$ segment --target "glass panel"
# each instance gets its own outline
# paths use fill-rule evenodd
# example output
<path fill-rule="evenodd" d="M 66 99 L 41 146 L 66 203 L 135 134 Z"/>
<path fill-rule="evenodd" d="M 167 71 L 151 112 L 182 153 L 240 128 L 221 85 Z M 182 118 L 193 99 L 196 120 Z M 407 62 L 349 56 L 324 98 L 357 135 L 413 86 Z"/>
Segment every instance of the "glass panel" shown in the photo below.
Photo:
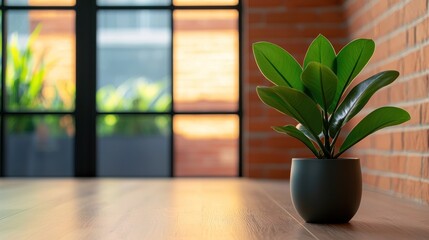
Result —
<path fill-rule="evenodd" d="M 6 5 L 15 6 L 71 6 L 75 5 L 76 1 L 77 0 L 7 0 L 5 1 Z"/>
<path fill-rule="evenodd" d="M 237 115 L 175 115 L 174 120 L 175 159 L 174 170 L 175 176 L 237 176 L 238 170 L 238 147 L 239 119 Z"/>
<path fill-rule="evenodd" d="M 75 32 L 74 28 L 75 16 L 74 11 L 35 11 L 9 11 L 7 17 L 8 41 L 7 49 L 8 53 L 6 78 L 7 106 L 8 110 L 71 110 L 74 108 L 75 90 Z"/>
<path fill-rule="evenodd" d="M 140 6 L 149 5 L 169 5 L 171 2 L 171 0 L 97 0 L 97 4 L 100 5 L 108 6 L 117 5 L 142 5 Z"/>
<path fill-rule="evenodd" d="M 170 67 L 171 57 L 171 36 L 169 11 L 149 11 L 101 11 L 98 16 L 98 33 L 97 37 L 98 51 L 98 77 L 97 106 L 100 111 L 124 111 L 128 110 L 164 112 L 169 111 L 171 104 L 171 72 Z"/>
<path fill-rule="evenodd" d="M 238 4 L 238 0 L 173 0 L 173 4 L 176 5 L 186 5 L 193 6 L 212 5 L 236 5 Z"/>
<path fill-rule="evenodd" d="M 73 118 L 70 115 L 58 116 L 47 115 L 49 116 L 11 116 L 6 118 L 5 141 L 6 154 L 5 169 L 6 176 L 73 176 L 74 167 L 73 160 L 74 122 Z"/>
<path fill-rule="evenodd" d="M 180 111 L 237 110 L 238 106 L 238 38 L 237 23 L 238 13 L 234 10 L 203 10 L 197 11 L 181 10 L 174 12 L 174 25 L 175 29 L 174 36 L 174 94 L 175 98 L 174 107 L 176 111 Z"/>
<path fill-rule="evenodd" d="M 108 177 L 115 176 L 127 177 L 138 176 L 170 176 L 170 117 L 164 116 L 131 116 L 109 115 L 101 115 L 98 119 L 98 124 L 97 131 L 98 141 L 97 154 L 98 158 L 97 165 L 98 176 L 104 176 Z"/>

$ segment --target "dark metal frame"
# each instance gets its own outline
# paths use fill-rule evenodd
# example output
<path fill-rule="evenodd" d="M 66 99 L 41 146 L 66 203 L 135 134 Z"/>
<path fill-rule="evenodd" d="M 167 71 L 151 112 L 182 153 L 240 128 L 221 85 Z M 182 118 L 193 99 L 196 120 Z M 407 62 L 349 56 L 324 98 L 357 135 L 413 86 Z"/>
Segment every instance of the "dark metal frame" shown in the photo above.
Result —
<path fill-rule="evenodd" d="M 0 101 L 0 117 L 1 123 L 0 136 L 0 176 L 5 176 L 4 166 L 5 152 L 5 120 L 6 116 L 23 115 L 74 115 L 75 123 L 74 159 L 75 165 L 74 173 L 76 177 L 96 177 L 97 146 L 96 125 L 98 115 L 114 114 L 119 115 L 166 115 L 171 117 L 170 126 L 170 176 L 174 178 L 174 142 L 173 121 L 174 115 L 181 115 L 190 114 L 194 115 L 211 114 L 218 115 L 227 114 L 239 116 L 238 169 L 237 176 L 242 177 L 242 127 L 243 123 L 242 116 L 242 40 L 242 5 L 240 0 L 238 4 L 233 6 L 176 6 L 172 4 L 163 6 L 97 6 L 96 0 L 76 0 L 76 6 L 6 6 L 3 2 L 0 7 L 1 13 L 1 30 L 4 37 L 1 46 L 3 55 L 1 61 L 1 85 L 3 101 Z M 173 87 L 173 35 L 174 29 L 173 10 L 225 10 L 227 9 L 238 10 L 238 16 L 239 50 L 238 54 L 239 62 L 239 98 L 237 111 L 208 111 L 204 112 L 180 111 L 174 111 L 174 106 L 167 112 L 138 112 L 134 111 L 120 112 L 98 112 L 96 108 L 96 51 L 97 10 L 167 10 L 171 11 L 170 17 L 171 33 L 171 53 L 170 57 L 171 75 L 171 95 L 174 105 Z M 7 34 L 6 23 L 6 14 L 8 10 L 73 10 L 76 14 L 75 22 L 76 34 L 76 95 L 74 111 L 7 111 L 5 107 L 5 86 Z"/>

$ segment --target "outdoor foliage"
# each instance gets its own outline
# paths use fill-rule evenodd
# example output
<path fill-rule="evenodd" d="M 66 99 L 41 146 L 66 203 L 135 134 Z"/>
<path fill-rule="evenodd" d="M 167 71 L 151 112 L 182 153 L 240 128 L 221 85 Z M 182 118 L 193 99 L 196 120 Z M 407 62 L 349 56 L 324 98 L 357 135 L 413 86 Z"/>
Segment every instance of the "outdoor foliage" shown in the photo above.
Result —
<path fill-rule="evenodd" d="M 270 87 L 257 87 L 257 92 L 262 102 L 278 111 L 295 119 L 299 124 L 295 126 L 291 125 L 273 127 L 274 130 L 296 138 L 306 145 L 314 154 L 318 158 L 330 159 L 337 158 L 351 147 L 372 133 L 383 128 L 403 123 L 410 119 L 410 115 L 405 110 L 395 107 L 382 107 L 375 110 L 362 119 L 351 131 L 336 152 L 336 142 L 344 125 L 360 112 L 376 91 L 393 82 L 399 75 L 398 71 L 391 70 L 382 72 L 370 77 L 352 88 L 348 94 L 344 94 L 350 84 L 366 65 L 372 56 L 375 48 L 374 40 L 368 39 L 357 39 L 344 46 L 337 55 L 328 39 L 320 34 L 311 44 L 308 49 L 302 66 L 286 51 L 277 45 L 267 42 L 258 42 L 253 44 L 254 57 L 261 72 L 267 79 L 275 85 Z"/>
<path fill-rule="evenodd" d="M 108 85 L 97 90 L 97 97 L 98 109 L 101 111 L 143 111 L 159 113 L 168 112 L 171 107 L 171 98 L 168 87 L 166 87 L 167 81 L 150 82 L 144 78 L 137 78 L 126 81 L 118 86 Z M 167 117 L 161 116 L 156 117 L 150 116 L 121 116 L 109 114 L 101 117 L 98 123 L 98 131 L 100 135 L 122 134 L 123 135 L 156 134 L 168 132 L 170 122 Z"/>

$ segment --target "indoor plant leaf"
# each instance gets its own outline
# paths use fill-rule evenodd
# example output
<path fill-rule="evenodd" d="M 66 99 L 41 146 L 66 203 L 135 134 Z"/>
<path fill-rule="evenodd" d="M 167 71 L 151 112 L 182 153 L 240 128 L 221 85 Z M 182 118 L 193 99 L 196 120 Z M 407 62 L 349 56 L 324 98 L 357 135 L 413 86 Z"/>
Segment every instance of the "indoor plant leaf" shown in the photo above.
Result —
<path fill-rule="evenodd" d="M 364 118 L 353 128 L 344 141 L 340 148 L 339 153 L 335 156 L 337 157 L 352 146 L 362 140 L 362 139 L 376 131 L 386 127 L 400 124 L 410 120 L 410 116 L 408 112 L 400 108 L 392 107 L 388 106 L 386 107 L 382 107 L 375 110 L 369 114 Z"/>
<path fill-rule="evenodd" d="M 373 53 L 375 48 L 375 44 L 373 40 L 369 39 L 356 39 L 345 46 L 338 54 L 336 60 L 336 65 L 337 69 L 336 73 L 338 78 L 338 82 L 336 95 L 334 99 L 334 103 L 331 112 L 333 111 L 338 104 L 342 95 L 352 81 L 366 65 L 371 57 Z"/>
<path fill-rule="evenodd" d="M 312 99 L 302 92 L 288 87 L 282 86 L 274 86 L 272 87 L 257 87 L 257 91 L 260 98 L 264 103 L 293 118 L 306 127 L 309 131 L 318 141 L 317 142 L 320 148 L 326 153 L 329 152 L 323 148 L 323 145 L 317 137 L 322 130 L 322 126 L 323 122 L 320 110 Z"/>
<path fill-rule="evenodd" d="M 322 108 L 326 112 L 328 112 L 328 109 L 332 102 L 336 92 L 338 79 L 334 72 L 329 68 L 317 62 L 310 62 L 303 72 L 301 76 L 303 82 L 305 87 L 309 90 L 314 99 Z"/>
<path fill-rule="evenodd" d="M 334 49 L 332 45 L 329 40 L 325 37 L 319 33 L 318 37 L 313 40 L 308 49 L 305 56 L 304 61 L 304 68 L 306 68 L 309 63 L 313 61 L 316 62 L 320 63 L 326 66 L 332 70 L 333 72 L 337 71 L 335 69 L 335 64 L 336 54 Z"/>
<path fill-rule="evenodd" d="M 316 136 L 313 136 L 311 132 L 305 127 L 300 123 L 296 125 L 296 128 L 300 131 L 308 138 L 317 143 L 318 141 L 317 137 L 320 137 L 319 138 L 323 136 L 323 135 L 322 131 L 316 138 Z"/>
<path fill-rule="evenodd" d="M 315 102 L 309 97 L 302 92 L 288 87 L 282 86 L 275 86 L 273 87 L 269 87 L 282 101 L 282 106 L 287 109 L 288 115 L 292 117 L 302 124 L 316 137 L 322 130 L 322 118 L 321 113 L 318 108 Z M 268 87 L 257 87 L 258 92 L 263 89 Z"/>
<path fill-rule="evenodd" d="M 307 137 L 307 136 L 295 127 L 292 125 L 288 125 L 284 126 L 280 126 L 272 127 L 277 132 L 286 134 L 297 139 L 306 145 L 313 153 L 315 155 L 318 157 L 320 157 L 320 155 L 317 150 L 313 144 Z"/>
<path fill-rule="evenodd" d="M 286 51 L 280 47 L 274 44 L 266 42 L 258 42 L 253 44 L 253 49 L 254 57 L 259 68 L 262 74 L 270 81 L 275 85 L 286 86 L 291 87 L 298 90 L 304 90 L 300 77 L 302 72 L 302 68 L 298 62 Z"/>
<path fill-rule="evenodd" d="M 257 89 L 257 93 L 262 102 L 271 107 L 282 113 L 290 116 L 291 114 L 288 109 L 284 104 L 284 103 L 283 99 L 278 96 L 272 88 L 268 87 L 259 87 L 258 85 Z"/>
<path fill-rule="evenodd" d="M 366 104 L 375 92 L 393 82 L 400 74 L 396 71 L 385 71 L 372 76 L 366 80 L 362 82 L 356 86 L 351 90 L 335 112 L 332 116 L 330 120 L 330 136 L 333 137 L 337 135 L 342 127 L 360 111 Z"/>

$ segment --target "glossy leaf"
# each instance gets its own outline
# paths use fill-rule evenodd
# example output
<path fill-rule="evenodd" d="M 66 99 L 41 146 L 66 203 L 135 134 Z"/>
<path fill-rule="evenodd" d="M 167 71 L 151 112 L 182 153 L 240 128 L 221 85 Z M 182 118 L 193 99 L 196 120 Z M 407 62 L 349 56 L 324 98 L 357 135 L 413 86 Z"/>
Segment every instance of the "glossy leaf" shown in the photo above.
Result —
<path fill-rule="evenodd" d="M 318 141 L 315 135 L 314 137 L 309 130 L 300 123 L 296 125 L 296 128 L 303 133 L 306 137 L 310 139 L 316 143 L 318 143 Z M 323 135 L 322 131 L 317 137 L 320 139 Z"/>
<path fill-rule="evenodd" d="M 268 87 L 262 87 L 258 86 L 256 90 L 258 95 L 262 102 L 271 107 L 282 113 L 290 116 L 291 114 L 285 104 L 282 98 L 276 94 L 274 90 L 272 88 Z"/>
<path fill-rule="evenodd" d="M 321 113 L 316 104 L 312 99 L 302 92 L 291 88 L 280 86 L 275 86 L 277 87 L 272 87 L 278 96 L 284 101 L 285 105 L 290 113 L 290 116 L 306 127 L 315 137 L 322 131 L 322 125 L 323 125 Z"/>
<path fill-rule="evenodd" d="M 369 39 L 358 39 L 351 42 L 344 47 L 338 54 L 337 59 L 336 57 L 338 83 L 336 95 L 334 99 L 334 104 L 330 112 L 332 112 L 337 105 L 342 95 L 352 81 L 360 72 L 365 66 L 368 62 L 372 56 L 375 48 L 375 44 L 373 40 Z"/>
<path fill-rule="evenodd" d="M 376 92 L 383 87 L 393 82 L 400 74 L 396 71 L 386 71 L 374 75 L 356 86 L 352 89 L 338 108 L 335 112 L 331 118 L 330 125 L 330 136 L 334 137 L 346 123 L 356 115 L 366 104 L 373 95 Z"/>
<path fill-rule="evenodd" d="M 327 112 L 330 105 L 331 105 L 336 93 L 338 80 L 336 74 L 332 70 L 325 66 L 319 63 L 315 62 L 310 62 L 303 72 L 301 77 L 305 87 L 309 90 L 314 100 Z"/>
<path fill-rule="evenodd" d="M 375 110 L 369 114 L 358 123 L 352 130 L 348 135 L 341 146 L 339 152 L 336 156 L 337 157 L 345 151 L 369 135 L 381 129 L 386 127 L 401 124 L 411 119 L 409 113 L 402 109 L 394 107 L 388 107 L 383 107 Z"/>
<path fill-rule="evenodd" d="M 304 90 L 300 77 L 302 72 L 302 68 L 298 62 L 286 51 L 280 47 L 274 44 L 267 42 L 258 42 L 253 44 L 253 51 L 256 62 L 262 74 L 270 81 L 275 85 L 291 87 L 298 90 Z"/>
<path fill-rule="evenodd" d="M 286 126 L 272 127 L 275 131 L 286 134 L 297 139 L 306 145 L 313 153 L 313 154 L 319 158 L 321 156 L 320 155 L 315 147 L 311 141 L 299 130 L 295 127 L 291 125 L 288 125 Z"/>
<path fill-rule="evenodd" d="M 304 61 L 304 68 L 306 68 L 310 62 L 317 62 L 322 64 L 326 66 L 332 70 L 334 73 L 335 71 L 335 64 L 336 54 L 334 49 L 331 43 L 330 42 L 327 38 L 320 34 L 317 38 L 316 37 L 310 45 L 306 53 Z"/>
<path fill-rule="evenodd" d="M 272 87 L 257 87 L 258 94 L 263 102 L 279 111 L 292 117 L 302 124 L 316 137 L 322 130 L 322 117 L 320 112 L 315 102 L 309 97 L 302 92 L 288 87 L 282 86 L 276 86 Z M 272 96 L 277 95 L 279 98 Z"/>

